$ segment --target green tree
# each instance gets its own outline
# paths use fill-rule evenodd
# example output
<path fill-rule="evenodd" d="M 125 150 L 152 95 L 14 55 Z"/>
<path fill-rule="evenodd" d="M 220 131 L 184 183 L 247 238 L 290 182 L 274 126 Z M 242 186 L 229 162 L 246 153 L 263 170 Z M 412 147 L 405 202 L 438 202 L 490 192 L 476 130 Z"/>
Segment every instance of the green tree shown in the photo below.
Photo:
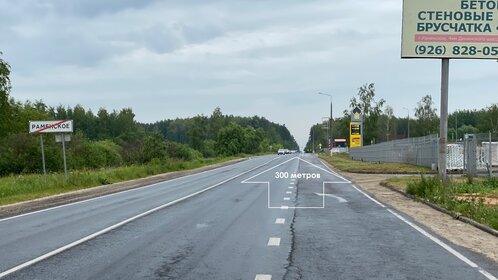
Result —
<path fill-rule="evenodd" d="M 245 142 L 244 137 L 245 136 L 244 129 L 239 125 L 231 122 L 228 126 L 220 130 L 218 134 L 217 149 L 218 153 L 222 155 L 229 156 L 240 154 L 242 152 L 244 143 Z"/>
<path fill-rule="evenodd" d="M 485 132 L 489 131 L 494 132 L 498 132 L 498 103 L 490 106 L 483 110 L 479 127 L 480 127 L 481 132 Z"/>
<path fill-rule="evenodd" d="M 149 135 L 147 135 L 144 142 L 143 151 L 142 162 L 146 163 L 151 161 L 154 159 L 164 160 L 167 156 L 166 145 L 162 135 L 158 132 L 156 132 Z"/>
<path fill-rule="evenodd" d="M 192 148 L 204 154 L 205 146 L 205 141 L 207 140 L 207 136 L 208 130 L 207 132 L 208 119 L 203 116 L 197 116 L 192 118 L 187 135 L 189 140 L 189 144 Z"/>
<path fill-rule="evenodd" d="M 417 118 L 415 122 L 414 132 L 414 136 L 424 136 L 432 134 L 438 133 L 439 121 L 437 114 L 437 109 L 433 107 L 434 103 L 430 95 L 426 95 L 417 103 L 417 107 L 415 109 L 415 117 Z"/>
<path fill-rule="evenodd" d="M 11 88 L 10 77 L 10 65 L 0 57 L 0 137 L 5 136 L 11 131 L 12 124 L 11 116 L 12 118 L 12 111 L 9 99 L 9 95 Z M 0 52 L 0 56 L 3 54 Z"/>
<path fill-rule="evenodd" d="M 353 97 L 350 101 L 350 109 L 357 107 L 362 110 L 364 116 L 363 123 L 364 129 L 363 134 L 365 144 L 375 142 L 380 136 L 378 128 L 378 122 L 379 118 L 382 113 L 382 108 L 385 103 L 385 99 L 375 100 L 375 86 L 374 82 L 369 84 L 365 84 L 359 88 L 358 92 L 357 97 Z M 345 112 L 346 116 L 350 112 Z"/>

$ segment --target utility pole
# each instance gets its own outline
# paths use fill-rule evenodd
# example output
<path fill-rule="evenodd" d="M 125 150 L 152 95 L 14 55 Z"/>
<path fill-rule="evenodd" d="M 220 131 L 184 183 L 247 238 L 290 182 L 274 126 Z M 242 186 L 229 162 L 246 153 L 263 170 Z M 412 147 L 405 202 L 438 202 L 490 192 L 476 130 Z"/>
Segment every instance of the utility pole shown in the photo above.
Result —
<path fill-rule="evenodd" d="M 328 128 L 328 142 L 330 155 L 332 156 L 332 149 L 333 137 L 332 133 L 333 119 L 333 109 L 332 96 L 333 95 L 320 92 L 318 92 L 318 94 L 328 96 L 330 97 L 330 114 Z"/>
<path fill-rule="evenodd" d="M 407 110 L 407 137 L 409 140 L 410 136 L 410 118 L 409 109 L 405 107 L 403 107 L 403 109 Z"/>

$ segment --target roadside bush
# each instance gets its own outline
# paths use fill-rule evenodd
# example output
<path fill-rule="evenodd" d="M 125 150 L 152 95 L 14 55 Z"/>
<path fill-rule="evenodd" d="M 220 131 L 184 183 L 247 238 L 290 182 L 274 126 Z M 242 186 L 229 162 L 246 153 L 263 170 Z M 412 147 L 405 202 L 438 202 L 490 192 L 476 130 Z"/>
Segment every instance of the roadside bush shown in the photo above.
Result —
<path fill-rule="evenodd" d="M 187 145 L 168 141 L 167 143 L 166 141 L 166 147 L 167 155 L 171 158 L 179 159 L 181 160 L 190 161 L 202 159 L 202 154 L 198 151 L 191 148 Z"/>
<path fill-rule="evenodd" d="M 167 157 L 166 144 L 161 134 L 157 133 L 152 134 L 147 136 L 144 141 L 142 157 L 142 163 L 146 163 L 151 161 L 155 159 L 159 160 L 163 160 Z"/>
<path fill-rule="evenodd" d="M 121 165 L 123 161 L 119 151 L 119 146 L 112 142 L 107 140 L 101 141 L 83 141 L 72 150 L 68 162 L 69 166 L 73 169 L 79 169 L 90 168 L 90 169 L 106 167 L 117 166 Z"/>
<path fill-rule="evenodd" d="M 42 161 L 39 137 L 27 134 L 22 133 L 18 134 L 12 134 L 2 139 L 2 143 L 0 146 L 0 176 L 3 176 L 11 174 L 17 174 L 38 172 L 42 172 Z M 62 167 L 62 149 L 55 141 L 53 137 L 47 137 L 47 134 L 44 138 L 44 143 L 45 159 L 47 171 L 59 171 Z"/>

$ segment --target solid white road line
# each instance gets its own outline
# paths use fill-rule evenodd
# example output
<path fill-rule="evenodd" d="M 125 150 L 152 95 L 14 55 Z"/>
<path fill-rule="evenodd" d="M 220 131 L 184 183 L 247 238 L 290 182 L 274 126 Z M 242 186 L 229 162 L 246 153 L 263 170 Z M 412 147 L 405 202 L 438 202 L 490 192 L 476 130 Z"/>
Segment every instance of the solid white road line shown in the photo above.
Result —
<path fill-rule="evenodd" d="M 486 277 L 491 280 L 498 280 L 493 275 L 481 268 L 476 264 L 467 258 L 436 237 L 432 235 L 418 226 L 409 221 L 391 209 L 387 209 L 390 213 L 422 234 L 434 242 L 459 259 L 464 262 L 471 267 L 478 269 L 479 272 Z"/>
<path fill-rule="evenodd" d="M 275 222 L 275 224 L 285 224 L 285 218 L 277 218 Z"/>
<path fill-rule="evenodd" d="M 352 184 L 350 184 L 352 187 L 372 201 L 388 211 L 396 217 L 412 227 L 413 228 L 446 250 L 471 267 L 476 269 L 489 280 L 498 280 L 497 278 L 485 270 L 481 268 L 476 264 L 449 246 L 439 239 L 425 231 L 425 230 L 407 220 L 397 213 L 392 210 L 388 208 L 383 204 L 361 190 L 357 187 Z M 333 172 L 328 165 L 322 162 L 323 165 Z M 337 176 L 341 177 L 340 175 L 336 174 Z"/>
<path fill-rule="evenodd" d="M 272 275 L 262 274 L 257 274 L 255 278 L 255 280 L 270 280 L 272 279 Z"/>
<path fill-rule="evenodd" d="M 383 208 L 386 208 L 386 206 L 377 200 L 371 197 L 371 196 L 364 192 L 354 185 L 351 184 L 352 187 L 369 199 L 377 204 Z"/>
<path fill-rule="evenodd" d="M 254 178 L 259 176 L 260 175 L 278 167 L 287 163 L 299 157 L 295 157 L 281 163 L 270 168 L 257 174 L 242 181 L 242 183 L 256 183 L 254 182 L 249 181 Z"/>
<path fill-rule="evenodd" d="M 267 246 L 280 246 L 280 242 L 281 240 L 280 238 L 272 237 L 271 237 L 268 242 Z"/>
<path fill-rule="evenodd" d="M 65 251 L 83 243 L 104 234 L 120 227 L 138 219 L 185 200 L 200 194 L 217 187 L 223 184 L 232 180 L 255 170 L 269 163 L 275 159 L 273 159 L 261 165 L 232 177 L 216 184 L 178 199 L 172 201 L 149 210 L 106 228 L 82 238 L 36 258 L 21 264 L 10 269 L 0 273 L 0 278 L 4 277 L 18 271 Z"/>
<path fill-rule="evenodd" d="M 281 206 L 280 209 L 288 210 L 289 208 L 289 206 Z"/>

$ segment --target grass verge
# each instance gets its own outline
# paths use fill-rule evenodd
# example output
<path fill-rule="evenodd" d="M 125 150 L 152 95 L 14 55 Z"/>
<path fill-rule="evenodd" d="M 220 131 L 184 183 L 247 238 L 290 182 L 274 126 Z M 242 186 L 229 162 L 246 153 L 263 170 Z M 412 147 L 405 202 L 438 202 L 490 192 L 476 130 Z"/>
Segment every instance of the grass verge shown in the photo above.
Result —
<path fill-rule="evenodd" d="M 423 199 L 433 203 L 452 212 L 472 219 L 486 225 L 498 231 L 498 206 L 494 206 L 487 203 L 486 197 L 498 194 L 498 180 L 495 178 L 468 178 L 464 177 L 452 178 L 449 182 L 444 183 L 436 176 L 422 176 L 419 177 L 390 178 L 385 181 L 389 185 L 403 190 L 407 193 L 415 196 L 419 199 Z"/>
<path fill-rule="evenodd" d="M 104 185 L 131 180 L 174 171 L 187 170 L 224 162 L 235 159 L 236 157 L 207 159 L 191 161 L 185 161 L 169 160 L 164 162 L 154 161 L 148 164 L 127 166 L 94 170 L 77 170 L 69 172 L 69 180 L 65 181 L 63 173 L 52 173 L 45 176 L 38 174 L 20 175 L 4 177 L 0 177 L 0 205 L 5 205 L 39 198 L 97 186 Z"/>
<path fill-rule="evenodd" d="M 368 162 L 354 161 L 349 158 L 349 154 L 340 154 L 332 156 L 327 155 L 323 154 L 319 154 L 319 158 L 323 159 L 338 169 L 342 171 L 354 173 L 366 173 L 389 174 L 429 174 L 434 172 L 429 168 L 407 164 L 399 163 L 380 163 Z"/>

